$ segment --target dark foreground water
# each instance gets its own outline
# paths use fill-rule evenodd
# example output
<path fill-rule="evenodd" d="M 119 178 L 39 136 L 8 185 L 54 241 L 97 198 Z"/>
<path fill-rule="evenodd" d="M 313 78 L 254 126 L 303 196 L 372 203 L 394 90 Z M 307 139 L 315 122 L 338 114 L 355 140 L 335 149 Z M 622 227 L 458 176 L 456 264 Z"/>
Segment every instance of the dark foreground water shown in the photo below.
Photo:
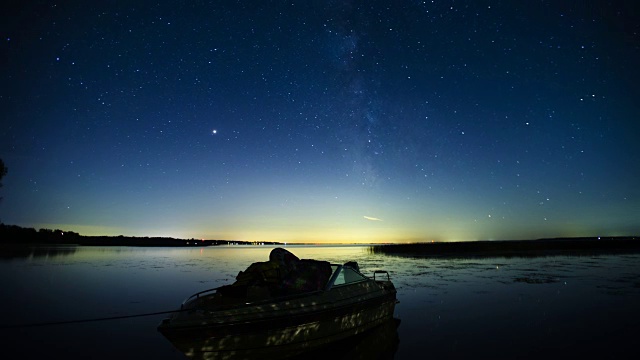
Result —
<path fill-rule="evenodd" d="M 289 250 L 301 258 L 313 258 L 338 263 L 355 260 L 367 276 L 379 269 L 388 269 L 398 290 L 399 303 L 396 308 L 396 318 L 402 320 L 397 328 L 392 326 L 357 339 L 358 346 L 339 350 L 350 351 L 348 358 L 442 359 L 457 358 L 484 359 L 605 357 L 610 358 L 636 358 L 635 343 L 640 332 L 640 255 L 611 255 L 580 257 L 457 259 L 419 259 L 369 254 L 366 247 L 304 247 L 288 246 Z M 185 359 L 155 328 L 166 314 L 117 320 L 33 327 L 10 327 L 15 325 L 85 319 L 165 311 L 177 308 L 184 298 L 195 292 L 233 282 L 236 273 L 256 261 L 267 261 L 270 247 L 150 248 L 118 247 L 58 247 L 12 255 L 5 252 L 0 259 L 0 306 L 2 313 L 0 324 L 0 359 Z M 329 352 L 322 356 L 341 358 Z"/>

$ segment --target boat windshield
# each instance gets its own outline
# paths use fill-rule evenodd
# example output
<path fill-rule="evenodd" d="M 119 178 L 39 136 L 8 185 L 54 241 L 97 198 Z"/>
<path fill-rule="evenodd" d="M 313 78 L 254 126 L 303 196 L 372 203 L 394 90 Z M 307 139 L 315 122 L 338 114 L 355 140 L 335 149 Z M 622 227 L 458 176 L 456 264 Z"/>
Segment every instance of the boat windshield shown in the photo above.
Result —
<path fill-rule="evenodd" d="M 333 283 L 329 285 L 333 287 L 346 285 L 358 282 L 366 281 L 368 279 L 358 272 L 351 268 L 342 266 L 332 265 L 334 272 L 332 277 Z"/>

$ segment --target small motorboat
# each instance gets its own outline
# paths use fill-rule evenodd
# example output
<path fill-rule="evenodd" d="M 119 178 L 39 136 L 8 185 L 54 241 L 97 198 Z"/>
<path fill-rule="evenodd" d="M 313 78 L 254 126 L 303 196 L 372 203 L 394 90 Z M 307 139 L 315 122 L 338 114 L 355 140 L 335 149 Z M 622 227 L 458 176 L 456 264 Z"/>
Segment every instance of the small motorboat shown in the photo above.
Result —
<path fill-rule="evenodd" d="M 190 358 L 253 358 L 257 357 L 282 358 L 298 355 L 365 332 L 393 320 L 394 309 L 397 302 L 396 291 L 387 271 L 376 270 L 371 279 L 360 272 L 357 263 L 351 262 L 342 265 L 313 260 L 301 260 L 286 250 L 277 247 L 271 252 L 269 261 L 256 263 L 239 273 L 234 284 L 198 292 L 185 300 L 179 310 L 160 323 L 158 330 L 177 348 Z"/>

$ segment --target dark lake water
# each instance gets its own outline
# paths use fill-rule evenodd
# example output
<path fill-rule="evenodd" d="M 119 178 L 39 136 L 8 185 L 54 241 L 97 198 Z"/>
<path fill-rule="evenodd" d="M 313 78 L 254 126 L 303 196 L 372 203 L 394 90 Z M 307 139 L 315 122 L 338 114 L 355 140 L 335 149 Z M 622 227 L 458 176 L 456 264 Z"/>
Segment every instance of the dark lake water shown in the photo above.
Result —
<path fill-rule="evenodd" d="M 397 288 L 399 301 L 394 316 L 402 321 L 392 335 L 375 333 L 361 340 L 364 345 L 349 354 L 348 358 L 382 358 L 411 359 L 421 356 L 435 359 L 464 358 L 567 358 L 603 356 L 607 358 L 635 358 L 635 343 L 640 332 L 640 254 L 578 257 L 565 256 L 532 258 L 444 259 L 421 259 L 370 254 L 363 246 L 288 246 L 287 249 L 301 258 L 311 258 L 338 263 L 356 260 L 365 275 L 372 275 L 373 270 L 388 269 Z M 4 252 L 0 258 L 0 305 L 2 309 L 0 358 L 40 359 L 53 358 L 82 359 L 186 359 L 155 328 L 166 314 L 117 320 L 34 327 L 7 327 L 16 325 L 97 318 L 175 310 L 185 297 L 195 292 L 233 282 L 237 273 L 256 261 L 266 261 L 272 247 L 225 247 L 199 248 L 69 247 L 42 249 L 13 256 Z M 383 351 L 366 352 L 369 343 L 382 347 Z"/>

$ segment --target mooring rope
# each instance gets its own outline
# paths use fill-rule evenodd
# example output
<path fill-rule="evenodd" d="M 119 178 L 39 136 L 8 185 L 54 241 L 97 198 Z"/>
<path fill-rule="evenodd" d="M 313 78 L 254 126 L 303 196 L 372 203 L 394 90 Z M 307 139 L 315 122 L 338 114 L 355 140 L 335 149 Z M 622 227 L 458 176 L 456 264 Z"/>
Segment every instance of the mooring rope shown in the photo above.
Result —
<path fill-rule="evenodd" d="M 106 317 L 86 319 L 82 319 L 63 321 L 57 321 L 34 323 L 25 324 L 5 325 L 0 325 L 0 329 L 22 328 L 60 325 L 82 323 L 104 321 L 139 317 L 152 316 L 157 315 L 174 313 L 179 312 L 185 311 L 188 309 L 183 309 L 181 310 L 162 311 L 158 312 L 137 314 Z"/>
<path fill-rule="evenodd" d="M 36 327 L 60 325 L 80 323 L 104 321 L 140 317 L 151 316 L 165 314 L 175 313 L 189 310 L 187 309 L 178 309 L 176 310 L 172 310 L 149 313 L 138 314 L 117 316 L 97 318 L 85 319 L 72 320 L 64 321 L 57 321 L 34 323 L 25 324 L 5 325 L 0 325 L 0 329 L 25 328 L 32 327 Z M 184 301 L 187 301 L 193 297 L 199 297 L 201 294 L 209 292 L 220 289 L 221 287 L 209 289 L 197 293 L 193 295 Z"/>

